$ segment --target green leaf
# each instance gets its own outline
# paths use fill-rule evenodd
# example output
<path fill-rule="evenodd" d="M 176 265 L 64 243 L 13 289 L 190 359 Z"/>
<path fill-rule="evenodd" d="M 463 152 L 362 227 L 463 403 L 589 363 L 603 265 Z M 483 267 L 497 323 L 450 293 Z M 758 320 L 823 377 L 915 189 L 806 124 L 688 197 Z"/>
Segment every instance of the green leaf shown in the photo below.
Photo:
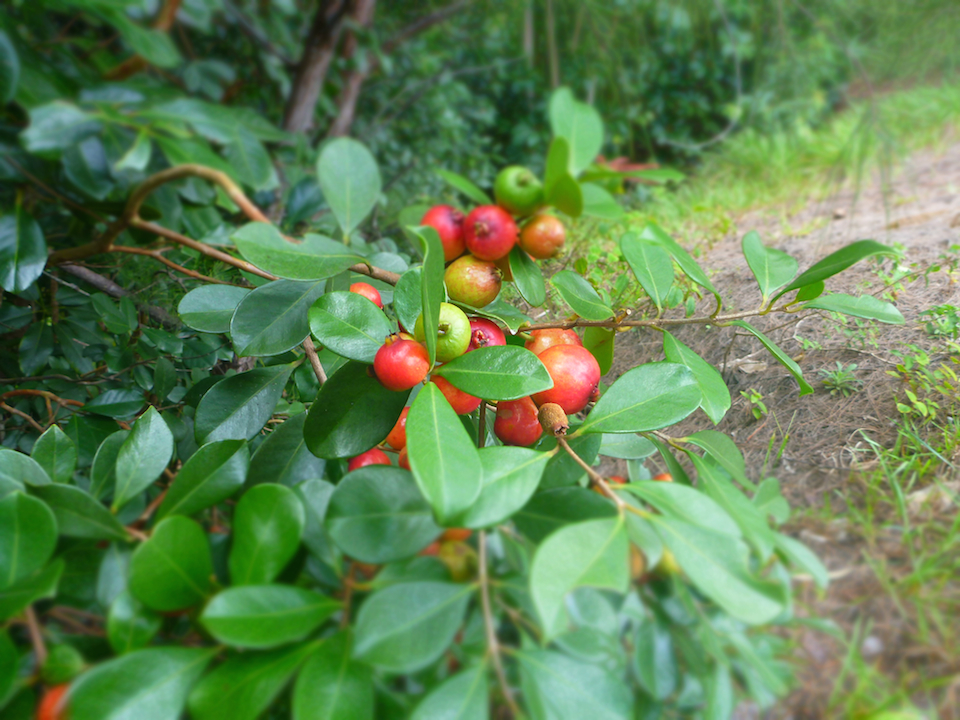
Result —
<path fill-rule="evenodd" d="M 414 556 L 438 536 L 441 530 L 434 522 L 430 506 L 421 494 L 411 474 L 403 469 L 384 466 L 367 466 L 349 473 L 337 486 L 331 497 L 326 516 L 326 528 L 337 546 L 353 558 L 366 563 L 386 563 Z"/>
<path fill-rule="evenodd" d="M 29 110 L 30 124 L 20 135 L 21 142 L 28 152 L 46 157 L 55 157 L 61 151 L 100 131 L 102 125 L 92 115 L 82 111 L 74 104 L 59 100 Z"/>
<path fill-rule="evenodd" d="M 624 209 L 607 190 L 593 183 L 580 182 L 579 186 L 583 199 L 583 214 L 608 220 L 618 220 L 623 217 L 625 213 Z"/>
<path fill-rule="evenodd" d="M 229 558 L 230 577 L 233 585 L 257 585 L 271 582 L 277 577 L 298 549 L 305 521 L 304 509 L 299 499 L 293 491 L 285 486 L 273 484 L 260 484 L 246 491 L 236 506 L 233 521 L 233 543 Z"/>
<path fill-rule="evenodd" d="M 249 289 L 227 285 L 212 284 L 198 287 L 187 293 L 181 300 L 178 306 L 178 313 L 182 321 L 189 327 L 203 332 L 216 333 L 224 333 L 229 332 L 231 320 L 236 309 L 242 299 L 251 292 Z"/>
<path fill-rule="evenodd" d="M 169 394 L 177 384 L 178 379 L 176 370 L 171 361 L 164 357 L 159 357 L 154 368 L 154 375 L 152 392 L 162 401 L 165 400 Z"/>
<path fill-rule="evenodd" d="M 718 424 L 722 419 L 731 406 L 731 399 L 729 390 L 721 375 L 714 366 L 703 360 L 698 354 L 682 343 L 667 331 L 663 331 L 664 352 L 667 361 L 687 366 L 693 374 L 702 394 L 701 407 L 714 424 Z"/>
<path fill-rule="evenodd" d="M 746 477 L 746 468 L 743 456 L 736 444 L 729 436 L 721 432 L 712 430 L 707 430 L 694 433 L 685 438 L 686 441 L 708 452 L 712 458 L 743 486 L 755 491 L 757 486 Z"/>
<path fill-rule="evenodd" d="M 689 477 L 683 467 L 679 462 L 668 445 L 662 440 L 654 436 L 647 435 L 647 439 L 654 445 L 664 461 L 666 465 L 667 470 L 672 476 L 675 482 L 689 486 L 692 484 Z"/>
<path fill-rule="evenodd" d="M 601 433 L 628 433 L 643 432 L 662 428 L 678 422 L 689 415 L 700 405 L 702 397 L 693 373 L 686 366 L 667 362 L 656 362 L 639 366 L 626 372 L 604 393 L 580 428 L 578 432 Z"/>
<path fill-rule="evenodd" d="M 247 442 L 240 440 L 224 440 L 203 445 L 190 457 L 177 474 L 157 512 L 156 519 L 160 520 L 170 515 L 192 515 L 227 499 L 243 486 L 250 463 Z"/>
<path fill-rule="evenodd" d="M 560 180 L 570 176 L 570 143 L 563 137 L 554 137 L 549 146 L 545 163 L 544 186 L 544 199 L 548 200 L 554 188 Z"/>
<path fill-rule="evenodd" d="M 570 524 L 593 518 L 606 518 L 616 516 L 616 511 L 613 505 L 606 499 L 593 492 L 579 486 L 557 487 L 536 493 L 527 504 L 513 518 L 520 532 L 532 541 L 538 543 L 551 534 Z"/>
<path fill-rule="evenodd" d="M 905 321 L 903 316 L 893 304 L 868 295 L 856 297 L 843 294 L 830 294 L 803 305 L 803 309 L 820 309 L 857 317 L 876 320 L 888 324 L 902 325 Z"/>
<path fill-rule="evenodd" d="M 118 161 L 114 165 L 114 170 L 118 172 L 125 170 L 130 170 L 140 172 L 146 169 L 150 161 L 152 153 L 152 143 L 150 135 L 142 129 L 137 135 L 133 143 Z"/>
<path fill-rule="evenodd" d="M 417 707 L 409 720 L 489 720 L 489 685 L 487 676 L 488 668 L 484 662 L 448 678 L 429 693 Z"/>
<path fill-rule="evenodd" d="M 634 636 L 634 645 L 633 664 L 634 672 L 641 686 L 650 696 L 659 701 L 665 700 L 674 690 L 677 683 L 678 669 L 670 629 L 654 615 L 639 626 Z"/>
<path fill-rule="evenodd" d="M 309 309 L 309 322 L 310 330 L 321 345 L 335 353 L 352 360 L 372 364 L 376 354 L 392 330 L 391 324 L 382 310 L 366 298 L 352 292 L 334 292 L 319 297 Z"/>
<path fill-rule="evenodd" d="M 200 618 L 201 625 L 218 641 L 234 647 L 266 649 L 301 640 L 307 636 L 341 607 L 339 602 L 312 591 L 288 585 L 248 585 L 241 587 L 233 587 L 221 592 L 210 601 Z"/>
<path fill-rule="evenodd" d="M 116 483 L 116 476 L 115 472 L 117 456 L 126 439 L 129 437 L 130 431 L 126 430 L 120 430 L 113 433 L 103 440 L 97 449 L 90 472 L 90 494 L 100 500 L 108 490 L 112 490 Z"/>
<path fill-rule="evenodd" d="M 44 323 L 36 323 L 28 329 L 22 338 L 19 348 L 19 362 L 21 369 L 25 375 L 32 375 L 46 365 L 54 349 L 52 328 Z"/>
<path fill-rule="evenodd" d="M 516 333 L 521 327 L 532 323 L 532 319 L 504 301 L 498 299 L 481 309 L 476 308 L 460 303 L 453 303 L 466 311 L 469 316 L 478 316 L 493 320 L 507 327 L 511 333 Z"/>
<path fill-rule="evenodd" d="M 742 541 L 729 535 L 713 532 L 689 523 L 667 517 L 650 516 L 661 537 L 693 584 L 705 595 L 713 600 L 735 618 L 749 625 L 760 625 L 771 621 L 783 611 L 783 604 L 777 596 L 778 587 L 756 580 L 749 575 L 746 565 L 747 550 Z"/>
<path fill-rule="evenodd" d="M 492 199 L 476 185 L 466 178 L 458 174 L 448 170 L 440 168 L 435 171 L 446 182 L 478 205 L 489 205 L 493 204 Z"/>
<path fill-rule="evenodd" d="M 198 682 L 190 693 L 187 703 L 191 719 L 196 720 L 257 720 L 275 701 L 306 658 L 316 647 L 315 642 L 261 653 L 248 653 L 233 655 Z"/>
<path fill-rule="evenodd" d="M 520 665 L 521 682 L 527 707 L 534 720 L 571 720 L 588 717 L 592 720 L 625 720 L 633 717 L 633 706 L 629 686 L 618 673 L 612 672 L 600 663 L 576 659 L 552 650 L 536 650 L 531 652 L 524 651 L 515 653 Z"/>
<path fill-rule="evenodd" d="M 612 328 L 594 327 L 587 327 L 584 331 L 583 343 L 585 348 L 593 354 L 600 368 L 601 375 L 608 373 L 612 367 L 614 355 L 615 332 Z"/>
<path fill-rule="evenodd" d="M 675 482 L 665 483 L 650 481 L 644 481 L 623 486 L 623 489 L 642 499 L 658 510 L 665 516 L 690 523 L 708 530 L 738 538 L 742 536 L 739 526 L 721 506 L 702 491 Z"/>
<path fill-rule="evenodd" d="M 410 465 L 417 483 L 441 523 L 445 523 L 467 509 L 479 496 L 481 489 L 481 473 L 478 453 L 466 430 L 438 387 L 429 382 L 420 392 L 411 407 L 406 423 L 407 447 Z"/>
<path fill-rule="evenodd" d="M 606 319 L 614 315 L 612 309 L 605 305 L 598 294 L 586 279 L 571 270 L 563 270 L 554 274 L 551 279 L 551 284 L 557 289 L 564 300 L 573 310 L 576 314 L 585 319 L 597 321 Z"/>
<path fill-rule="evenodd" d="M 551 455 L 547 453 L 519 447 L 496 446 L 479 450 L 482 475 L 482 487 L 480 495 L 477 499 L 457 522 L 461 527 L 476 528 L 492 527 L 505 521 L 526 504 L 538 486 Z"/>
<path fill-rule="evenodd" d="M 557 440 L 548 433 L 538 442 L 537 449 L 543 451 L 552 451 L 557 450 L 549 462 L 544 474 L 542 485 L 544 489 L 549 488 L 577 484 L 583 482 L 586 476 L 584 469 L 569 454 L 558 450 Z M 575 433 L 578 426 L 574 425 L 574 433 L 568 438 L 569 447 L 587 464 L 592 466 L 596 461 L 603 438 L 600 434 L 590 434 L 582 435 Z"/>
<path fill-rule="evenodd" d="M 84 410 L 95 414 L 117 419 L 132 417 L 142 408 L 145 402 L 141 390 L 117 388 L 103 391 L 96 398 L 84 404 Z"/>
<path fill-rule="evenodd" d="M 820 282 L 841 272 L 861 260 L 874 255 L 894 255 L 894 250 L 890 247 L 872 240 L 860 240 L 844 247 L 828 256 L 805 271 L 785 288 L 777 293 L 771 302 L 775 301 L 788 292 Z"/>
<path fill-rule="evenodd" d="M 18 203 L 13 212 L 0 217 L 0 286 L 8 292 L 21 293 L 28 289 L 42 274 L 47 258 L 47 248 L 43 232 L 39 224 L 28 214 L 23 205 Z"/>
<path fill-rule="evenodd" d="M 254 289 L 239 302 L 230 324 L 230 333 L 239 356 L 269 356 L 282 354 L 298 346 L 310 333 L 307 311 L 324 290 L 324 281 L 301 282 L 289 280 L 277 280 Z"/>
<path fill-rule="evenodd" d="M 0 30 L 0 105 L 5 105 L 13 99 L 16 93 L 19 82 L 20 72 L 20 60 L 15 48 L 6 32 Z M 0 689 L 0 698 L 5 697 L 6 693 Z"/>
<path fill-rule="evenodd" d="M 756 231 L 750 231 L 742 238 L 742 250 L 747 262 L 759 285 L 765 305 L 771 294 L 787 283 L 797 274 L 798 264 L 794 258 L 782 251 L 766 247 Z"/>
<path fill-rule="evenodd" d="M 334 554 L 331 541 L 324 524 L 331 498 L 335 489 L 334 485 L 324 480 L 314 478 L 301 483 L 293 488 L 304 507 L 305 515 L 305 522 L 302 541 L 311 554 L 325 561 L 332 558 Z"/>
<path fill-rule="evenodd" d="M 152 405 L 136 421 L 118 453 L 115 470 L 116 481 L 113 505 L 114 509 L 120 508 L 153 483 L 162 473 L 172 458 L 174 447 L 173 435 L 166 423 Z"/>
<path fill-rule="evenodd" d="M 263 482 L 271 482 L 292 487 L 306 480 L 324 477 L 325 461 L 313 455 L 307 447 L 304 435 L 304 428 L 307 417 L 306 413 L 300 413 L 277 426 L 257 448 L 251 459 L 247 476 L 247 484 L 257 484 Z"/>
<path fill-rule="evenodd" d="M 253 370 L 232 376 L 216 384 L 202 397 L 196 411 L 195 432 L 197 442 L 201 444 L 226 439 L 250 440 L 258 434 L 272 415 L 294 365 L 277 365 Z"/>
<path fill-rule="evenodd" d="M 423 668 L 437 660 L 450 644 L 461 625 L 466 607 L 474 590 L 473 586 L 427 581 L 395 584 L 374 593 L 366 599 L 357 616 L 354 657 L 370 665 L 388 672 L 413 672 Z"/>
<path fill-rule="evenodd" d="M 549 117 L 551 129 L 554 136 L 566 139 L 570 147 L 570 173 L 576 175 L 593 163 L 602 148 L 604 131 L 602 119 L 596 109 L 585 103 L 577 101 L 569 88 L 561 87 L 554 91 L 549 102 Z"/>
<path fill-rule="evenodd" d="M 712 293 L 716 297 L 719 307 L 720 299 L 719 294 L 707 276 L 694 259 L 660 227 L 653 223 L 649 223 L 640 234 L 640 240 L 652 240 L 665 249 L 685 274 L 694 282 Z"/>
<path fill-rule="evenodd" d="M 148 609 L 128 591 L 124 590 L 115 598 L 110 607 L 107 619 L 107 635 L 111 648 L 118 654 L 126 654 L 147 646 L 160 630 L 163 622 L 160 615 Z"/>
<path fill-rule="evenodd" d="M 339 369 L 322 387 L 307 416 L 303 430 L 307 446 L 314 455 L 321 458 L 349 458 L 371 449 L 385 438 L 398 420 L 406 403 L 409 392 L 395 392 L 387 389 L 375 378 L 368 374 L 368 365 L 351 361 Z"/>
<path fill-rule="evenodd" d="M 472 395 L 495 401 L 519 399 L 553 387 L 553 382 L 542 362 L 531 352 L 523 347 L 507 345 L 477 348 L 435 369 L 432 374 L 444 377 L 456 387 Z"/>
<path fill-rule="evenodd" d="M 542 271 L 536 261 L 532 258 L 517 245 L 509 253 L 510 270 L 513 276 L 513 280 L 521 296 L 530 306 L 537 307 L 543 305 L 546 300 L 546 289 Z"/>
<path fill-rule="evenodd" d="M 67 148 L 63 154 L 62 161 L 65 174 L 70 183 L 88 196 L 98 200 L 104 200 L 114 187 L 114 183 L 104 146 L 100 138 L 96 137 L 90 137 L 77 144 Z"/>
<path fill-rule="evenodd" d="M 13 492 L 0 501 L 0 589 L 8 588 L 18 581 L 33 574 L 42 568 L 50 558 L 56 545 L 58 529 L 54 514 L 43 502 L 20 492 Z"/>
<path fill-rule="evenodd" d="M 83 538 L 99 540 L 114 540 L 127 541 L 128 535 L 122 524 L 99 501 L 79 487 L 60 484 L 52 484 L 34 489 L 35 494 L 51 508 L 56 519 L 60 535 L 68 537 Z"/>
<path fill-rule="evenodd" d="M 584 206 L 584 200 L 580 185 L 571 175 L 566 175 L 559 178 L 551 188 L 550 192 L 545 197 L 546 203 L 553 206 L 570 217 L 576 218 L 582 214 Z"/>
<path fill-rule="evenodd" d="M 38 600 L 51 598 L 56 594 L 58 585 L 64 570 L 64 559 L 55 560 L 31 575 L 22 578 L 12 585 L 0 590 L 0 621 L 4 621 L 22 612 L 26 606 Z"/>
<path fill-rule="evenodd" d="M 746 330 L 758 338 L 767 350 L 794 376 L 798 383 L 800 388 L 800 396 L 813 393 L 813 388 L 807 383 L 803 377 L 801 368 L 794 360 L 775 344 L 765 335 L 751 326 L 746 321 L 740 320 L 736 320 L 730 323 Z"/>
<path fill-rule="evenodd" d="M 371 669 L 351 659 L 352 646 L 348 632 L 341 632 L 325 640 L 305 664 L 299 675 L 293 691 L 292 706 L 292 720 L 374 720 L 374 689 Z"/>
<path fill-rule="evenodd" d="M 653 454 L 656 450 L 655 446 L 646 438 L 633 434 L 604 434 L 600 448 L 599 454 L 609 457 L 623 459 L 643 459 Z"/>
<path fill-rule="evenodd" d="M 393 306 L 400 324 L 404 328 L 412 330 L 422 311 L 422 293 L 421 284 L 422 268 L 415 267 L 402 274 L 394 290 Z"/>
<path fill-rule="evenodd" d="M 145 59 L 152 65 L 161 68 L 173 68 L 182 62 L 182 58 L 170 35 L 160 30 L 143 27 L 133 22 L 119 9 L 106 5 L 97 9 L 104 18 L 117 29 L 130 49 Z"/>
<path fill-rule="evenodd" d="M 181 716 L 188 693 L 218 650 L 213 649 L 163 647 L 140 650 L 105 662 L 82 674 L 71 686 L 68 703 L 71 720 L 124 720 L 135 717 L 139 720 L 174 720 Z"/>
<path fill-rule="evenodd" d="M 161 611 L 173 611 L 185 609 L 201 603 L 210 591 L 213 566 L 207 537 L 199 524 L 183 516 L 171 516 L 158 523 L 149 539 L 134 550 L 129 569 L 129 589 L 134 596 L 150 609 Z"/>
<path fill-rule="evenodd" d="M 590 520 L 569 525 L 554 533 L 541 543 L 533 557 L 530 572 L 530 592 L 533 603 L 541 620 L 545 638 L 553 637 L 566 629 L 566 613 L 564 607 L 566 596 L 574 589 L 585 586 L 602 588 L 624 593 L 629 585 L 629 543 L 623 519 L 619 518 Z"/>
<path fill-rule="evenodd" d="M 421 275 L 421 311 L 424 322 L 425 344 L 428 352 L 429 360 L 432 367 L 436 357 L 437 328 L 439 323 L 440 307 L 445 298 L 444 271 L 444 256 L 442 243 L 436 230 L 428 225 L 408 229 L 418 243 L 424 259 Z"/>
<path fill-rule="evenodd" d="M 0 707 L 4 707 L 12 696 L 19 685 L 20 658 L 18 649 L 10 638 L 8 629 L 2 629 L 0 633 Z"/>
<path fill-rule="evenodd" d="M 231 238 L 244 258 L 261 269 L 288 280 L 319 280 L 333 277 L 354 265 L 363 262 L 363 258 L 352 252 L 342 243 L 321 235 L 308 234 L 300 241 L 287 240 L 276 227 L 269 223 L 253 222 L 243 226 L 232 234 Z"/>
<path fill-rule="evenodd" d="M 317 161 L 317 177 L 322 192 L 343 233 L 348 236 L 370 213 L 379 199 L 381 190 L 381 180 L 376 161 L 364 145 L 350 138 L 337 138 L 324 146 Z"/>
<path fill-rule="evenodd" d="M 644 290 L 657 307 L 658 313 L 662 312 L 666 298 L 674 284 L 674 271 L 672 257 L 661 244 L 648 238 L 641 238 L 631 231 L 623 235 L 620 241 L 621 251 Z"/>
<path fill-rule="evenodd" d="M 826 286 L 823 281 L 818 281 L 799 289 L 793 302 L 797 303 L 810 301 L 822 295 Z"/>
<path fill-rule="evenodd" d="M 777 551 L 791 563 L 795 566 L 806 571 L 814 580 L 818 587 L 825 589 L 829 583 L 829 573 L 820 559 L 803 544 L 791 537 L 777 532 L 774 536 L 774 541 Z"/>
<path fill-rule="evenodd" d="M 245 184 L 256 190 L 266 190 L 277 185 L 277 176 L 269 154 L 259 140 L 251 133 L 244 128 L 237 127 L 230 142 L 224 145 L 224 154 L 226 158 L 235 169 L 238 178 Z"/>
<path fill-rule="evenodd" d="M 22 489 L 24 484 L 35 486 L 49 485 L 52 481 L 39 463 L 30 457 L 14 450 L 3 448 L 0 452 L 0 478 L 7 487 L 15 487 Z"/>

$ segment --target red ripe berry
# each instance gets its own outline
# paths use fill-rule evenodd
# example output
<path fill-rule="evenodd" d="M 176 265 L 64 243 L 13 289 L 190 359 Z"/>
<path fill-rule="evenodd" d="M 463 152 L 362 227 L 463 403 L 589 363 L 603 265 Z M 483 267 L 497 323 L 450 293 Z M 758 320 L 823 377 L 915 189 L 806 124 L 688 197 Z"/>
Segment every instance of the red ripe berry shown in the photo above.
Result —
<path fill-rule="evenodd" d="M 613 484 L 627 484 L 627 479 L 622 476 L 617 475 L 613 475 L 609 477 L 609 482 Z"/>
<path fill-rule="evenodd" d="M 440 537 L 440 542 L 462 542 L 467 540 L 472 534 L 472 530 L 464 528 L 451 528 L 445 530 Z"/>
<path fill-rule="evenodd" d="M 484 318 L 470 318 L 471 334 L 471 340 L 467 352 L 483 347 L 496 346 L 502 346 L 506 345 L 506 340 L 503 331 L 493 322 Z"/>
<path fill-rule="evenodd" d="M 495 261 L 507 255 L 516 243 L 518 235 L 517 225 L 509 213 L 495 205 L 479 206 L 469 213 L 464 223 L 464 236 L 467 248 L 474 256 L 483 260 Z"/>
<path fill-rule="evenodd" d="M 69 683 L 64 683 L 50 688 L 43 696 L 36 710 L 36 720 L 64 720 L 68 717 L 67 712 L 66 704 L 64 696 L 69 688 Z"/>
<path fill-rule="evenodd" d="M 563 223 L 554 215 L 542 214 L 533 218 L 523 227 L 518 241 L 522 249 L 536 259 L 545 259 L 553 257 L 558 254 L 565 244 L 565 229 Z"/>
<path fill-rule="evenodd" d="M 525 342 L 525 347 L 536 355 L 538 355 L 548 348 L 557 345 L 575 345 L 582 346 L 582 341 L 575 331 L 568 329 L 551 328 L 551 329 L 534 330 L 530 332 L 531 338 Z"/>
<path fill-rule="evenodd" d="M 433 227 L 437 232 L 443 245 L 445 262 L 449 262 L 462 255 L 465 250 L 464 233 L 464 217 L 461 212 L 447 205 L 438 205 L 429 209 L 421 220 L 421 224 Z"/>
<path fill-rule="evenodd" d="M 502 401 L 498 403 L 496 418 L 494 425 L 494 433 L 505 445 L 528 446 L 533 444 L 542 436 L 542 428 L 539 422 L 537 407 L 529 396 L 518 400 L 510 401 Z"/>
<path fill-rule="evenodd" d="M 353 471 L 360 468 L 371 465 L 391 465 L 390 461 L 387 455 L 383 451 L 378 448 L 373 448 L 351 459 L 348 464 L 348 471 Z"/>
<path fill-rule="evenodd" d="M 398 463 L 399 467 L 409 470 L 411 469 L 409 462 L 408 455 L 408 451 L 405 445 L 401 450 L 399 454 Z"/>
<path fill-rule="evenodd" d="M 377 377 L 384 386 L 393 391 L 409 390 L 425 378 L 430 368 L 429 357 L 426 349 L 422 344 L 412 340 L 402 339 L 396 335 L 391 335 L 385 340 L 385 344 L 377 351 L 374 361 L 374 370 Z"/>
<path fill-rule="evenodd" d="M 553 380 L 554 387 L 534 395 L 532 400 L 541 405 L 547 403 L 557 403 L 567 415 L 579 412 L 586 406 L 599 381 L 601 373 L 597 361 L 589 351 L 578 345 L 556 345 L 545 350 L 538 356 Z"/>
<path fill-rule="evenodd" d="M 442 376 L 434 375 L 430 381 L 438 387 L 457 415 L 462 415 L 467 414 L 477 409 L 481 403 L 481 399 L 471 395 L 459 389 L 454 386 Z"/>
<path fill-rule="evenodd" d="M 393 449 L 400 450 L 404 448 L 406 444 L 406 422 L 409 411 L 409 407 L 405 407 L 402 412 L 394 427 L 388 435 L 386 441 Z"/>
<path fill-rule="evenodd" d="M 370 284 L 362 282 L 357 282 L 352 284 L 351 283 L 349 290 L 366 298 L 382 309 L 383 305 L 379 291 Z"/>
<path fill-rule="evenodd" d="M 672 474 L 667 473 L 659 473 L 661 474 L 654 475 L 652 479 L 653 481 L 662 482 L 673 482 Z"/>

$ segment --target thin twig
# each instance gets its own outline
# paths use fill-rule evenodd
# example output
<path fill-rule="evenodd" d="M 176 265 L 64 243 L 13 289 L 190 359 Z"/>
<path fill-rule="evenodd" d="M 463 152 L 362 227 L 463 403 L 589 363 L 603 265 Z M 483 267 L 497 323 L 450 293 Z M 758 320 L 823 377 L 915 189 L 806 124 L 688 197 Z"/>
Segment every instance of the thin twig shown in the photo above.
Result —
<path fill-rule="evenodd" d="M 44 432 L 45 428 L 41 425 L 29 415 L 11 406 L 4 402 L 0 402 L 0 408 L 14 415 L 16 415 L 26 420 L 37 430 L 42 434 Z"/>
<path fill-rule="evenodd" d="M 233 283 L 208 276 L 186 268 L 168 259 L 158 250 L 152 250 L 141 248 L 126 246 L 114 246 L 112 251 L 129 254 L 135 254 L 150 257 L 162 263 L 172 269 L 195 279 L 202 280 L 211 283 L 229 285 L 233 285 Z"/>
<path fill-rule="evenodd" d="M 316 376 L 318 381 L 321 386 L 326 382 L 327 377 L 320 360 L 315 346 L 311 337 L 307 336 L 302 343 L 304 350 Z"/>
<path fill-rule="evenodd" d="M 24 612 L 28 628 L 30 639 L 34 652 L 37 667 L 43 667 L 48 655 L 41 629 L 32 605 L 28 605 Z"/>
<path fill-rule="evenodd" d="M 574 460 L 579 465 L 585 470 L 592 483 L 599 487 L 603 494 L 612 500 L 618 507 L 621 511 L 627 507 L 627 503 L 614 492 L 604 478 L 577 455 L 569 445 L 565 437 L 561 436 L 556 437 L 558 443 Z"/>
<path fill-rule="evenodd" d="M 344 582 L 343 607 L 343 611 L 340 622 L 340 627 L 343 629 L 349 627 L 351 612 L 352 597 L 355 584 L 354 580 L 357 562 L 351 560 Z"/>
<path fill-rule="evenodd" d="M 512 717 L 517 718 L 521 717 L 521 713 L 514 699 L 506 677 L 502 661 L 499 642 L 494 624 L 489 591 L 489 581 L 487 565 L 487 544 L 486 531 L 481 530 L 478 535 L 479 561 L 479 576 L 481 596 L 482 611 L 484 622 L 488 654 L 490 655 L 501 690 Z"/>
<path fill-rule="evenodd" d="M 698 324 L 708 324 L 721 326 L 725 323 L 740 319 L 764 315 L 774 312 L 782 312 L 790 303 L 786 303 L 770 310 L 757 309 L 714 316 L 706 316 L 687 318 L 658 318 L 646 320 L 633 320 L 627 317 L 596 321 L 585 320 L 579 317 L 563 321 L 551 322 L 526 325 L 520 328 L 524 332 L 546 329 L 570 329 L 578 327 L 598 327 L 614 329 L 632 327 L 645 327 L 660 328 L 670 326 Z"/>

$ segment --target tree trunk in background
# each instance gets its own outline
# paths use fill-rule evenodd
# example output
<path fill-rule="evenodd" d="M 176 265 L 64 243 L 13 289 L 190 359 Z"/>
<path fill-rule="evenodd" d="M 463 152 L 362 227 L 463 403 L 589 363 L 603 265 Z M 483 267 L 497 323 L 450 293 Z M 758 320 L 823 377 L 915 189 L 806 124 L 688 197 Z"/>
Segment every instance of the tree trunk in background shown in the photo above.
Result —
<path fill-rule="evenodd" d="M 327 137 L 338 137 L 347 135 L 354 120 L 357 103 L 363 83 L 375 64 L 374 58 L 369 58 L 364 68 L 355 67 L 349 70 L 345 76 L 338 101 L 338 113 L 327 133 Z M 357 27 L 369 28 L 373 21 L 376 0 L 355 0 L 354 8 L 350 18 Z M 356 54 L 358 41 L 355 33 L 351 31 L 346 38 L 342 52 L 344 59 L 348 61 Z"/>
<path fill-rule="evenodd" d="M 549 66 L 551 87 L 556 88 L 560 83 L 559 60 L 556 36 L 555 22 L 553 0 L 546 0 L 546 26 Z"/>
<path fill-rule="evenodd" d="M 309 32 L 302 55 L 297 67 L 293 84 L 285 111 L 283 128 L 291 132 L 303 132 L 312 128 L 315 109 L 325 78 L 334 55 L 349 0 L 321 0 Z"/>

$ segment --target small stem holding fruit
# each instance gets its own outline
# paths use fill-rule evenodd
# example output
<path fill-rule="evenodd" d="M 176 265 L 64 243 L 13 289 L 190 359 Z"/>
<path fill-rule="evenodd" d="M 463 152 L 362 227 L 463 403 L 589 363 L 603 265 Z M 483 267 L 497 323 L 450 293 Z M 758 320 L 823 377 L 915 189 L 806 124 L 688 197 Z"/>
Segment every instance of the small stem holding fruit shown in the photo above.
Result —
<path fill-rule="evenodd" d="M 617 505 L 618 509 L 622 512 L 628 507 L 626 502 L 615 493 L 605 479 L 577 455 L 569 445 L 563 436 L 557 436 L 557 442 L 574 460 L 578 464 L 585 470 L 589 478 L 594 485 L 599 488 L 604 495 L 610 499 Z"/>
<path fill-rule="evenodd" d="M 514 699 L 505 674 L 490 601 L 488 569 L 487 568 L 487 544 L 486 531 L 481 530 L 478 534 L 479 562 L 479 575 L 482 610 L 488 649 L 503 696 L 513 718 L 520 718 L 522 715 Z"/>

